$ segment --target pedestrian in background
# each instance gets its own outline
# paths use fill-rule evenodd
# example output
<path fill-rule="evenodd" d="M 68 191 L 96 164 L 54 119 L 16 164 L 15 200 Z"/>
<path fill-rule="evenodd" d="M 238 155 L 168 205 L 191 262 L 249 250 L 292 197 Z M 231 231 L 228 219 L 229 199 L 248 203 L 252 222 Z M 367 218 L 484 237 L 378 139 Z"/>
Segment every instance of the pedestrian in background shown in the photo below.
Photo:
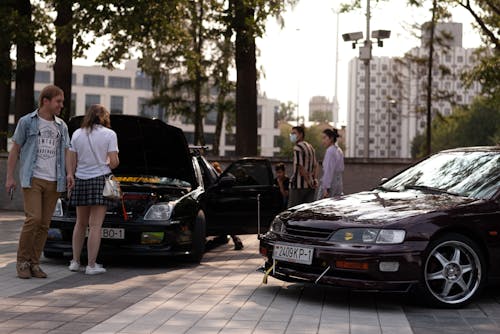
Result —
<path fill-rule="evenodd" d="M 341 148 L 337 146 L 337 140 L 340 136 L 336 129 L 325 129 L 322 134 L 322 142 L 326 149 L 323 164 L 323 174 L 321 179 L 320 190 L 318 195 L 319 199 L 323 198 L 341 196 L 343 193 L 343 183 L 344 157 Z"/>
<path fill-rule="evenodd" d="M 69 169 L 68 174 L 75 177 L 75 185 L 69 202 L 76 207 L 77 218 L 73 233 L 72 242 L 73 258 L 70 263 L 69 270 L 74 271 L 80 271 L 80 259 L 87 229 L 89 227 L 87 244 L 88 262 L 85 270 L 86 274 L 92 275 L 104 273 L 106 269 L 96 262 L 101 240 L 101 229 L 108 206 L 114 201 L 103 197 L 103 190 L 105 182 L 105 178 L 111 174 L 111 170 L 119 166 L 117 137 L 116 133 L 110 129 L 110 113 L 103 105 L 95 104 L 89 108 L 84 118 L 80 129 L 76 130 L 72 136 L 70 150 L 68 158 Z"/>
<path fill-rule="evenodd" d="M 276 176 L 274 180 L 274 185 L 275 185 L 279 188 L 283 201 L 283 209 L 287 208 L 288 203 L 289 191 L 289 177 L 286 175 L 286 171 L 284 163 L 279 163 L 275 165 L 275 172 Z"/>
<path fill-rule="evenodd" d="M 25 219 L 20 235 L 18 248 L 16 269 L 18 278 L 27 279 L 33 277 L 46 279 L 47 275 L 39 266 L 40 257 L 47 238 L 51 218 L 60 194 L 66 189 L 66 156 L 69 145 L 69 136 L 67 126 L 61 118 L 57 117 L 63 108 L 64 96 L 63 92 L 58 86 L 50 85 L 43 88 L 39 96 L 38 109 L 20 118 L 12 139 L 13 143 L 8 157 L 6 181 L 6 190 L 11 193 L 17 188 L 14 176 L 15 167 L 19 157 L 20 163 L 20 183 L 23 191 Z M 72 186 L 72 180 L 68 180 L 68 185 Z"/>
<path fill-rule="evenodd" d="M 292 207 L 299 204 L 312 202 L 315 198 L 315 193 L 318 183 L 317 181 L 318 165 L 316 158 L 315 150 L 312 145 L 305 141 L 305 130 L 303 126 L 294 126 L 289 138 L 294 145 L 293 158 L 293 174 L 290 181 L 289 200 L 288 207 Z"/>

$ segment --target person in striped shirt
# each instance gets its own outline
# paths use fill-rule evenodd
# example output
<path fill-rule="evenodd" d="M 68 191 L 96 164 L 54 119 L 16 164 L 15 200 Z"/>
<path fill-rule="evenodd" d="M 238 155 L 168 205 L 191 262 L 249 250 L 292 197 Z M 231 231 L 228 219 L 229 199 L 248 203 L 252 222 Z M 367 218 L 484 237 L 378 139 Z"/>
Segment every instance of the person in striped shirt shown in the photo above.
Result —
<path fill-rule="evenodd" d="M 290 136 L 291 143 L 295 143 L 293 153 L 293 173 L 290 184 L 289 198 L 288 207 L 292 207 L 299 204 L 312 202 L 315 198 L 315 193 L 318 183 L 317 179 L 318 165 L 315 150 L 309 143 L 304 140 L 305 134 L 305 130 L 303 126 L 296 126 L 292 128 Z"/>

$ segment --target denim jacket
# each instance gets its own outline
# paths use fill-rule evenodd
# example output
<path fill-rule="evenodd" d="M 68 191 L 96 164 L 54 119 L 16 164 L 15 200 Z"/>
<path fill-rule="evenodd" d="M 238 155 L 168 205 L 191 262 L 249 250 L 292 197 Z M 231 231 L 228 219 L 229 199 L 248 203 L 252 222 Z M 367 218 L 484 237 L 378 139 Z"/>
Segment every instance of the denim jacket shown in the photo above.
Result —
<path fill-rule="evenodd" d="M 20 175 L 21 187 L 26 188 L 31 187 L 31 181 L 37 157 L 38 145 L 38 109 L 33 112 L 24 116 L 19 119 L 16 129 L 12 138 L 14 142 L 20 145 Z M 66 185 L 65 156 L 65 152 L 70 144 L 67 126 L 61 118 L 55 117 L 55 123 L 61 136 L 59 138 L 59 143 L 56 155 L 56 171 L 57 191 L 61 192 L 65 191 Z"/>

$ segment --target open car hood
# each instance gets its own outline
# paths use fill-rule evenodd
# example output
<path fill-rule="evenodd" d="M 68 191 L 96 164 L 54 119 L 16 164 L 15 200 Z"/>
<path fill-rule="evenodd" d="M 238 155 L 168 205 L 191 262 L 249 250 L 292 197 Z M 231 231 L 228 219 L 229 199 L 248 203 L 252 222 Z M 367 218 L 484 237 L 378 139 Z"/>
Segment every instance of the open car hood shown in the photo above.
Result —
<path fill-rule="evenodd" d="M 120 165 L 112 172 L 118 176 L 123 175 L 168 177 L 188 182 L 194 187 L 196 183 L 195 175 L 187 142 L 181 129 L 167 124 L 162 121 L 138 116 L 126 115 L 111 115 L 111 128 L 117 133 Z M 70 136 L 80 125 L 84 116 L 78 116 L 70 119 L 68 125 Z"/>

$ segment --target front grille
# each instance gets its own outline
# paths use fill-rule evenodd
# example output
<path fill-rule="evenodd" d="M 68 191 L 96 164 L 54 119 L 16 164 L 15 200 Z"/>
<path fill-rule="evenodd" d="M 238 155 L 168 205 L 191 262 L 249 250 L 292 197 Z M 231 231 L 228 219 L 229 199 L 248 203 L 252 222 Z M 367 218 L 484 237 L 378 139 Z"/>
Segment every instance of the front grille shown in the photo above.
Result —
<path fill-rule="evenodd" d="M 295 226 L 287 225 L 286 228 L 286 234 L 293 236 L 306 238 L 321 239 L 328 239 L 333 231 L 329 229 L 312 228 L 310 227 Z"/>

